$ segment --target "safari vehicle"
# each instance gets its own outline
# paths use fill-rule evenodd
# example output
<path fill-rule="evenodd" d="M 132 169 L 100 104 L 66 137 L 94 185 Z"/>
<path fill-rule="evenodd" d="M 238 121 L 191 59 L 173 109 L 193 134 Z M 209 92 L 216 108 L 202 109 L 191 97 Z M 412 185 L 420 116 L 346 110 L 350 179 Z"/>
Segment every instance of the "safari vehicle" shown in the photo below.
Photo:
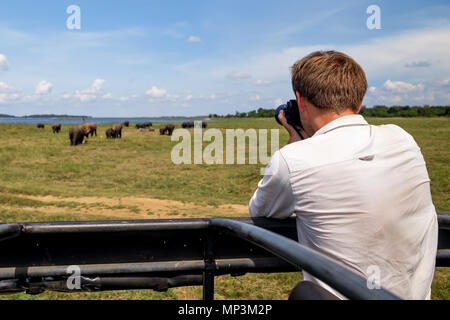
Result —
<path fill-rule="evenodd" d="M 39 294 L 47 290 L 71 292 L 86 291 L 149 289 L 164 291 L 171 287 L 190 286 L 203 286 L 203 299 L 211 301 L 214 297 L 214 277 L 227 274 L 241 276 L 247 273 L 266 273 L 307 271 L 337 290 L 350 299 L 400 299 L 386 289 L 370 290 L 366 280 L 334 261 L 299 244 L 297 238 L 295 218 L 284 220 L 237 218 L 233 219 L 213 218 L 209 219 L 111 221 L 20 223 L 0 224 L 0 293 L 13 293 L 25 291 L 29 294 Z M 438 216 L 439 226 L 439 242 L 436 266 L 446 267 L 450 266 L 450 214 L 441 212 Z"/>

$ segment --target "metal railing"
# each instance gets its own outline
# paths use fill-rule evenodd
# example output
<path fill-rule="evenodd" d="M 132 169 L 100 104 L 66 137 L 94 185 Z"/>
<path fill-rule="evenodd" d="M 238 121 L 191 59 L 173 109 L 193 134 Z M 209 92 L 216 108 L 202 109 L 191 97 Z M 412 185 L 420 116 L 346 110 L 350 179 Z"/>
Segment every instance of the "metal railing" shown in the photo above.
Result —
<path fill-rule="evenodd" d="M 368 300 L 376 299 L 379 300 L 398 300 L 399 297 L 382 288 L 376 290 L 368 289 L 367 280 L 342 266 L 337 262 L 332 260 L 313 250 L 301 245 L 297 242 L 261 228 L 226 219 L 211 219 L 211 226 L 225 228 L 231 231 L 236 235 L 261 247 L 271 252 L 295 266 L 299 267 L 318 278 L 338 291 L 349 299 Z"/>
<path fill-rule="evenodd" d="M 214 218 L 208 219 L 60 222 L 0 224 L 0 293 L 24 291 L 31 294 L 38 294 L 46 290 L 65 291 L 90 291 L 136 289 L 150 289 L 161 291 L 180 286 L 203 285 L 203 296 L 207 301 L 214 298 L 214 277 L 222 275 L 239 276 L 249 272 L 256 273 L 294 272 L 303 269 L 323 281 L 350 299 L 399 299 L 387 290 L 369 290 L 365 279 L 342 266 L 339 262 L 334 261 L 297 243 L 296 218 L 283 220 L 239 218 L 229 219 Z M 450 214 L 438 214 L 439 226 L 439 247 L 436 266 L 450 266 Z M 80 272 L 80 288 L 72 289 L 67 288 L 68 266 L 78 265 Z"/>

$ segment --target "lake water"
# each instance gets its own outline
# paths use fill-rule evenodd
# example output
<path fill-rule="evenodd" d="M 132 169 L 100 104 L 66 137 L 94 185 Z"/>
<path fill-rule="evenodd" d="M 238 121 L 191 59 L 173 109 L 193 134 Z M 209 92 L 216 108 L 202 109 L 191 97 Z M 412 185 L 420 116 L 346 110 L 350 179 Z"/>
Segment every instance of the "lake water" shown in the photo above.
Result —
<path fill-rule="evenodd" d="M 83 119 L 75 119 L 53 118 L 0 118 L 0 123 L 14 123 L 35 124 L 39 123 L 52 124 L 58 123 L 65 124 L 79 124 L 83 123 Z M 103 123 L 122 123 L 126 121 L 133 123 L 151 122 L 155 123 L 168 122 L 178 123 L 186 121 L 193 121 L 185 119 L 184 120 L 164 119 L 142 118 L 86 118 L 86 122 L 92 122 L 100 124 Z"/>

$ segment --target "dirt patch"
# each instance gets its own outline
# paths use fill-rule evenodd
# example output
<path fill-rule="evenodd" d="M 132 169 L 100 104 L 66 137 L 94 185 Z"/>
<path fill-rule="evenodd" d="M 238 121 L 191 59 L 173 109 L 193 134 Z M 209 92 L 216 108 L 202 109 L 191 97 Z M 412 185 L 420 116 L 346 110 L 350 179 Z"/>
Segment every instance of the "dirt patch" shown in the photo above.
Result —
<path fill-rule="evenodd" d="M 19 195 L 15 194 L 14 196 L 39 201 L 50 205 L 41 208 L 40 206 L 39 211 L 64 213 L 65 212 L 72 215 L 76 214 L 115 217 L 122 219 L 142 219 L 165 218 L 177 218 L 227 216 L 231 217 L 236 216 L 248 216 L 248 207 L 243 205 L 227 204 L 218 206 L 202 205 L 177 201 L 135 197 L 121 197 L 117 198 L 99 197 L 67 197 Z"/>

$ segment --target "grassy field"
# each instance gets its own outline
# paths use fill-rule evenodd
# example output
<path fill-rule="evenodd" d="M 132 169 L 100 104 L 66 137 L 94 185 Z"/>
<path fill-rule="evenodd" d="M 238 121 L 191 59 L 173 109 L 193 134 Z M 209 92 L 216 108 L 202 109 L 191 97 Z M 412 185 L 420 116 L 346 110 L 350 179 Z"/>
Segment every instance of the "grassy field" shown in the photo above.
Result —
<path fill-rule="evenodd" d="M 148 132 L 142 132 L 133 128 L 125 128 L 122 140 L 106 140 L 105 135 L 106 125 L 99 125 L 98 137 L 90 138 L 88 143 L 77 147 L 70 147 L 68 136 L 68 126 L 64 126 L 60 135 L 52 135 L 50 125 L 41 131 L 32 125 L 18 124 L 0 124 L 0 222 L 25 221 L 137 219 L 230 216 L 246 216 L 248 201 L 261 177 L 260 172 L 261 165 L 175 165 L 171 162 L 170 151 L 176 143 L 171 141 L 170 137 Z M 393 123 L 398 124 L 412 134 L 421 148 L 428 166 L 434 203 L 438 211 L 450 211 L 449 172 L 450 146 L 450 120 L 443 118 L 412 118 L 408 119 L 368 119 L 372 124 Z M 287 274 L 252 274 L 236 278 L 226 276 L 216 278 L 216 299 L 286 299 L 289 292 L 301 278 L 301 273 Z M 18 294 L 0 297 L 5 299 L 201 299 L 201 287 L 169 289 L 166 293 L 139 290 L 133 291 L 67 294 L 47 292 L 38 296 L 29 296 Z M 209 127 L 226 128 L 279 128 L 273 119 L 229 119 L 210 123 Z M 433 299 L 450 299 L 450 270 L 437 268 L 433 287 Z M 285 132 L 280 129 L 280 147 L 288 140 Z"/>

